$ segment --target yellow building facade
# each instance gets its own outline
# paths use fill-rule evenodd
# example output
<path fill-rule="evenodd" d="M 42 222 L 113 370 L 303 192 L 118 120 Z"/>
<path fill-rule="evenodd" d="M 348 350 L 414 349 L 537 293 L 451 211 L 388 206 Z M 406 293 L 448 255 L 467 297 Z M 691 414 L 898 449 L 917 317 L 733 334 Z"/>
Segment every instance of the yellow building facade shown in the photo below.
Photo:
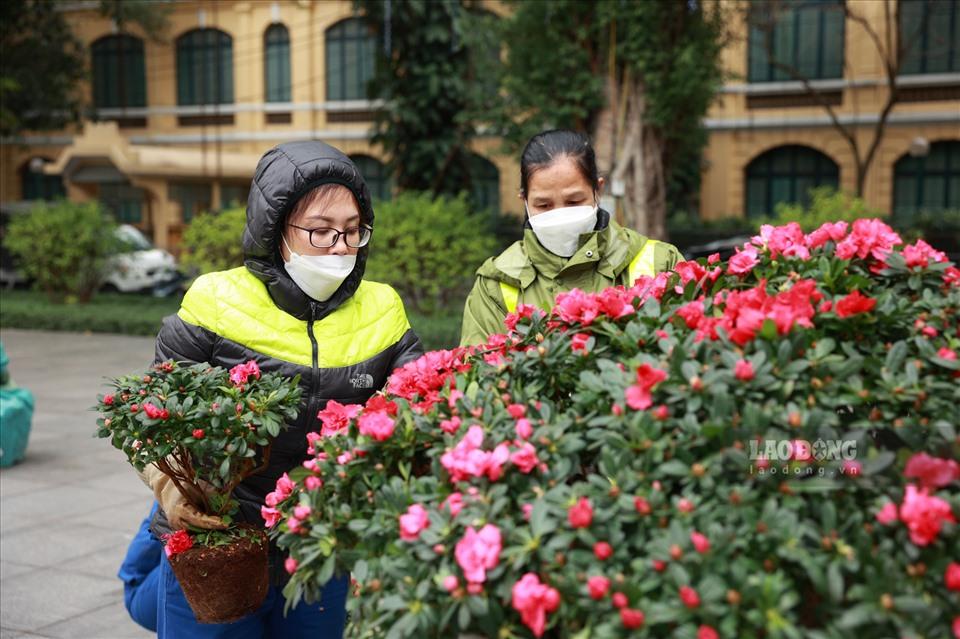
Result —
<path fill-rule="evenodd" d="M 1 152 L 0 202 L 65 195 L 76 201 L 99 199 L 109 204 L 119 219 L 145 230 L 158 246 L 176 250 L 185 225 L 200 211 L 218 210 L 232 202 L 244 202 L 256 162 L 266 150 L 284 141 L 314 139 L 326 141 L 354 158 L 375 194 L 388 197 L 391 186 L 384 170 L 382 150 L 370 143 L 376 104 L 365 99 L 364 84 L 373 72 L 373 57 L 379 44 L 368 35 L 350 1 L 185 0 L 169 4 L 168 27 L 161 40 L 153 39 L 133 25 L 125 26 L 125 35 L 99 13 L 99 2 L 68 2 L 62 8 L 69 24 L 90 51 L 91 83 L 85 87 L 95 118 L 74 129 L 4 141 Z M 518 209 L 519 178 L 515 162 L 494 153 L 500 142 L 489 137 L 474 142 L 477 198 L 493 209 Z"/>
<path fill-rule="evenodd" d="M 770 53 L 803 74 L 834 109 L 837 119 L 853 134 L 864 157 L 889 92 L 882 58 L 861 17 L 880 38 L 883 45 L 896 44 L 897 28 L 890 29 L 892 40 L 887 41 L 887 18 L 899 10 L 912 44 L 898 76 L 900 98 L 890 114 L 885 131 L 864 182 L 863 196 L 870 206 L 885 212 L 911 213 L 919 210 L 960 209 L 960 2 L 956 0 L 847 0 L 846 7 L 852 17 L 845 18 L 841 0 L 798 3 L 782 2 L 768 46 L 763 30 L 750 28 L 749 11 L 763 8 L 763 3 L 738 4 L 733 30 L 735 36 L 722 54 L 723 67 L 735 79 L 726 83 L 705 120 L 710 138 L 704 156 L 700 203 L 701 218 L 708 219 L 772 212 L 777 202 L 800 199 L 803 190 L 816 184 L 829 184 L 850 192 L 856 192 L 856 162 L 850 145 L 833 125 L 826 110 L 812 101 L 800 80 L 768 64 Z M 923 25 L 924 10 L 931 12 Z"/>
<path fill-rule="evenodd" d="M 353 156 L 375 194 L 388 198 L 391 187 L 383 165 L 383 151 L 371 143 L 372 123 L 378 104 L 366 100 L 362 87 L 373 72 L 373 56 L 381 45 L 368 35 L 349 0 L 181 0 L 169 4 L 169 29 L 156 40 L 131 25 L 122 33 L 100 13 L 97 1 L 66 2 L 61 6 L 70 25 L 90 52 L 91 82 L 84 89 L 93 107 L 91 120 L 74 129 L 4 140 L 0 152 L 0 202 L 65 195 L 74 200 L 100 199 L 121 219 L 145 230 L 158 246 L 176 250 L 185 227 L 196 214 L 244 201 L 257 159 L 272 146 L 288 140 L 320 139 Z M 727 6 L 741 8 L 733 25 L 735 36 L 722 54 L 729 77 L 704 121 L 710 136 L 702 164 L 700 214 L 704 219 L 771 213 L 777 202 L 803 200 L 809 187 L 824 183 L 854 192 L 857 174 L 851 148 L 800 84 L 772 67 L 747 19 L 750 11 L 774 4 L 719 0 Z M 935 7 L 899 77 L 901 99 L 894 108 L 864 184 L 864 197 L 871 206 L 887 212 L 960 207 L 960 0 L 847 0 L 846 7 L 880 34 L 886 34 L 884 3 L 916 23 L 919 6 Z M 882 60 L 867 30 L 856 20 L 843 18 L 843 0 L 782 0 L 772 43 L 777 54 L 804 71 L 865 150 L 888 94 Z M 475 141 L 475 200 L 493 209 L 521 214 L 517 158 L 498 155 L 498 139 L 482 136 Z"/>

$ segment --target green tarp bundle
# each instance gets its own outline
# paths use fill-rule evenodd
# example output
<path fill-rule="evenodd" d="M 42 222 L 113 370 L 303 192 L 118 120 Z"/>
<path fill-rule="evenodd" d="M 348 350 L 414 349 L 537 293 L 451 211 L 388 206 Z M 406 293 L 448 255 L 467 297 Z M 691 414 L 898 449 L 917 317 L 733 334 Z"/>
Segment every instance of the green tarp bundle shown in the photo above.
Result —
<path fill-rule="evenodd" d="M 9 359 L 0 341 L 0 467 L 9 467 L 24 457 L 30 432 L 34 403 L 33 395 L 29 390 L 16 387 L 10 378 L 8 369 Z"/>

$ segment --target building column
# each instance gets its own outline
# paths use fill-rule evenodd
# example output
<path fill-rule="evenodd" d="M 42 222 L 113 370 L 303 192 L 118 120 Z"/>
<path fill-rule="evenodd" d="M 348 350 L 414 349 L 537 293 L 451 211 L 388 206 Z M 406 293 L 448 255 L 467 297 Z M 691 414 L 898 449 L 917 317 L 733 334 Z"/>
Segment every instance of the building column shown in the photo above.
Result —
<path fill-rule="evenodd" d="M 153 242 L 159 248 L 169 250 L 171 244 L 169 234 L 171 222 L 175 213 L 173 204 L 167 197 L 168 190 L 166 180 L 160 179 L 132 178 L 131 183 L 135 186 L 144 190 L 148 197 L 148 206 L 151 226 L 153 233 Z"/>

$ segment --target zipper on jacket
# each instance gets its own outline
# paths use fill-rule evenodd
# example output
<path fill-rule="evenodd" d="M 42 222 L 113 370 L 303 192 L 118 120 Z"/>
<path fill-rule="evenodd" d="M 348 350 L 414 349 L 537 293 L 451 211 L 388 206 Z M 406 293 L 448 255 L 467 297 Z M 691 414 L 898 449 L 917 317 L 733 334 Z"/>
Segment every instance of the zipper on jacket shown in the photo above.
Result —
<path fill-rule="evenodd" d="M 310 317 L 308 321 L 307 328 L 308 335 L 311 342 L 312 352 L 312 368 L 310 388 L 310 393 L 307 403 L 307 416 L 306 421 L 307 431 L 313 425 L 317 411 L 316 406 L 316 401 L 319 383 L 318 344 L 315 337 L 313 328 L 314 324 L 314 308 L 312 303 L 310 306 Z"/>

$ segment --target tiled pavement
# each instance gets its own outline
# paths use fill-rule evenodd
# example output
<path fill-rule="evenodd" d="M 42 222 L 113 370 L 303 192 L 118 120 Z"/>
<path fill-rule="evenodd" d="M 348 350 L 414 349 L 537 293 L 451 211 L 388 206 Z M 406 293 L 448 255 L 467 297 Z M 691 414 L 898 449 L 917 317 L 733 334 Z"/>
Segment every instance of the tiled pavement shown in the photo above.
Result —
<path fill-rule="evenodd" d="M 151 496 L 121 455 L 104 440 L 95 438 L 95 413 L 88 411 L 107 378 L 145 368 L 152 360 L 153 338 L 11 330 L 0 331 L 0 337 L 10 358 L 10 370 L 17 385 L 31 389 L 37 400 L 26 458 L 11 468 L 0 470 L 0 639 L 34 637 L 101 639 L 142 638 L 152 635 L 132 622 L 123 607 L 121 582 L 115 577 L 128 543 L 149 507 Z"/>

